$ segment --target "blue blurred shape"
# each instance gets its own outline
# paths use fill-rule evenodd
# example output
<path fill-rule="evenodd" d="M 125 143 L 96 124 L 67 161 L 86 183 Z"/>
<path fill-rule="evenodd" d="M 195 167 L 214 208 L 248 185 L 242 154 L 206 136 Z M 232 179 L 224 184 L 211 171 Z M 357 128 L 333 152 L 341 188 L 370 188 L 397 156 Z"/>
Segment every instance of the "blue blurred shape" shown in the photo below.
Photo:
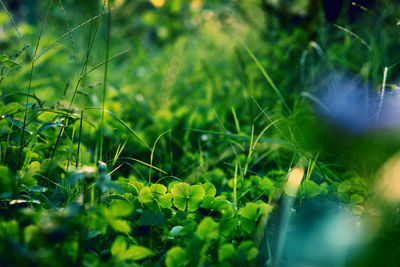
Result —
<path fill-rule="evenodd" d="M 320 94 L 319 101 L 318 110 L 321 115 L 329 121 L 342 128 L 351 132 L 358 133 L 367 131 L 377 127 L 380 123 L 377 118 L 378 104 L 378 94 L 369 89 L 364 87 L 361 80 L 356 78 L 352 78 L 346 75 L 340 75 L 336 74 L 328 78 L 323 90 Z M 380 120 L 386 120 L 381 115 Z"/>
<path fill-rule="evenodd" d="M 351 133 L 360 133 L 373 130 L 392 129 L 396 129 L 400 128 L 400 93 L 396 90 L 389 90 L 387 85 L 383 97 L 376 91 L 365 87 L 360 79 L 344 75 L 335 74 L 328 78 L 322 87 L 323 89 L 318 95 L 318 97 L 314 97 L 310 94 L 304 92 L 303 95 L 312 99 L 317 105 L 317 110 L 326 120 Z M 381 109 L 379 109 L 379 102 L 382 101 Z"/>

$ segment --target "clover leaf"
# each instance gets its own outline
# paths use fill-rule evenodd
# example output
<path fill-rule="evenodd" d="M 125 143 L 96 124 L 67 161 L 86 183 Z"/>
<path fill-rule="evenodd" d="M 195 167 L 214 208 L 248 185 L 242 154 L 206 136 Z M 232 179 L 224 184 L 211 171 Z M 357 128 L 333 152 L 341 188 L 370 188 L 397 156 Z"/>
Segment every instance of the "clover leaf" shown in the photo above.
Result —
<path fill-rule="evenodd" d="M 190 186 L 189 184 L 185 183 L 178 183 L 173 186 L 172 190 L 173 202 L 176 207 L 180 210 L 185 210 L 187 207 L 188 211 L 193 211 L 197 210 L 199 206 L 205 195 L 205 192 L 202 186 L 198 185 L 196 185 Z"/>
<path fill-rule="evenodd" d="M 115 231 L 120 232 L 126 234 L 128 234 L 131 230 L 130 224 L 125 220 L 121 217 L 126 217 L 132 214 L 134 208 L 130 202 L 115 199 L 113 200 L 112 200 L 108 209 L 105 207 L 100 207 L 100 212 L 104 217 L 108 223 Z"/>
<path fill-rule="evenodd" d="M 136 245 L 132 245 L 128 246 L 123 236 L 118 236 L 113 243 L 111 247 L 111 254 L 119 260 L 123 261 L 124 260 L 131 260 L 135 261 L 143 259 L 148 257 L 152 255 L 152 251 L 149 249 L 145 247 Z"/>
<path fill-rule="evenodd" d="M 216 193 L 216 189 L 214 185 L 211 183 L 205 183 L 201 185 L 203 188 L 205 192 L 205 195 L 203 201 L 201 205 L 202 208 L 210 209 L 211 208 L 213 203 L 214 203 L 214 198 Z"/>
<path fill-rule="evenodd" d="M 225 218 L 229 218 L 234 216 L 235 214 L 234 208 L 233 204 L 229 201 L 221 197 L 217 197 L 216 199 L 215 197 L 215 201 L 213 205 L 213 209 L 218 211 L 221 212 L 222 216 Z"/>
<path fill-rule="evenodd" d="M 153 208 L 157 205 L 164 208 L 170 208 L 172 204 L 171 202 L 172 200 L 172 195 L 169 193 L 165 193 L 167 192 L 167 188 L 163 185 L 159 184 L 153 184 L 149 187 L 143 187 L 140 191 L 139 196 L 139 200 L 142 204 L 146 204 Z"/>
<path fill-rule="evenodd" d="M 304 196 L 308 198 L 313 197 L 314 197 L 320 194 L 320 189 L 319 185 L 314 182 L 310 180 L 305 180 L 302 184 L 300 189 L 303 193 Z"/>
<path fill-rule="evenodd" d="M 219 247 L 218 252 L 218 259 L 220 263 L 222 263 L 226 261 L 227 259 L 231 259 L 235 257 L 236 252 L 234 247 L 232 244 L 228 243 L 226 243 Z"/>
<path fill-rule="evenodd" d="M 197 236 L 202 240 L 204 240 L 217 239 L 219 235 L 219 224 L 213 221 L 214 220 L 209 217 L 207 217 L 203 219 L 198 226 L 196 232 Z"/>
<path fill-rule="evenodd" d="M 175 267 L 184 266 L 186 261 L 188 260 L 189 256 L 185 250 L 183 248 L 179 247 L 173 247 L 167 252 L 167 256 L 165 262 L 166 266 L 169 267 Z"/>
<path fill-rule="evenodd" d="M 255 227 L 256 224 L 259 217 L 269 212 L 270 211 L 270 207 L 269 205 L 264 203 L 260 204 L 254 203 L 247 203 L 245 207 L 239 209 L 240 219 L 240 226 L 243 231 L 249 234 L 252 232 Z"/>

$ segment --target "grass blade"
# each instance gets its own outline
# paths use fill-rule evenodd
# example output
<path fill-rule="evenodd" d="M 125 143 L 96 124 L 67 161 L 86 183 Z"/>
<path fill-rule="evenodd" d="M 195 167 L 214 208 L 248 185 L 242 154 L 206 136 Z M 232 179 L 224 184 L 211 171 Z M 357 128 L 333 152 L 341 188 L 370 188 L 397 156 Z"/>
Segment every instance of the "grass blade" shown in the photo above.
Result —
<path fill-rule="evenodd" d="M 274 91 L 282 102 L 282 103 L 287 111 L 291 116 L 292 112 L 286 102 L 284 98 L 279 90 L 264 68 L 263 68 L 261 64 L 252 52 L 241 40 L 240 43 L 245 49 L 257 66 L 262 73 L 265 78 Z"/>

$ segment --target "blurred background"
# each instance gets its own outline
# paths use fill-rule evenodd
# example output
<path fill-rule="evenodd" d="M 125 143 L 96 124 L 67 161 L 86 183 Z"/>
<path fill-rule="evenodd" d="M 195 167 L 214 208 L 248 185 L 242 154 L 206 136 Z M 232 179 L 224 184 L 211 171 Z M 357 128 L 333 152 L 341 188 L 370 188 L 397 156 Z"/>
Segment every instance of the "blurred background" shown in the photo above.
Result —
<path fill-rule="evenodd" d="M 308 267 L 330 262 L 335 266 L 399 266 L 399 220 L 396 196 L 389 204 L 380 199 L 387 188 L 398 186 L 397 180 L 391 178 L 380 187 L 378 177 L 388 177 L 383 170 L 386 162 L 395 170 L 400 145 L 398 114 L 400 3 L 388 0 L 248 0 L 244 1 L 226 0 L 107 0 L 55 0 L 51 1 L 27 0 L 2 0 L 0 12 L 0 52 L 16 64 L 2 62 L 0 90 L 4 103 L 20 102 L 28 86 L 30 66 L 38 36 L 41 36 L 32 83 L 31 105 L 61 109 L 68 109 L 89 46 L 94 45 L 87 62 L 90 75 L 80 84 L 71 110 L 76 113 L 86 111 L 82 132 L 81 161 L 83 165 L 98 161 L 99 112 L 96 108 L 101 107 L 104 82 L 104 61 L 113 56 L 109 62 L 105 108 L 112 112 L 134 129 L 140 138 L 150 145 L 163 133 L 171 129 L 158 143 L 154 156 L 154 164 L 171 175 L 192 183 L 211 181 L 221 193 L 232 186 L 227 176 L 232 175 L 232 167 L 236 158 L 254 174 L 263 174 L 275 180 L 302 156 L 317 163 L 311 177 L 318 185 L 329 184 L 329 194 L 320 189 L 314 199 L 295 201 L 293 209 L 299 209 L 300 215 L 295 216 L 292 235 L 288 239 L 287 251 L 282 252 L 288 266 L 297 266 L 300 257 Z M 103 161 L 111 162 L 120 144 L 127 142 L 121 157 L 134 157 L 147 163 L 149 157 L 147 149 L 141 142 L 129 135 L 113 116 L 106 116 Z M 328 232 L 352 233 L 357 222 L 371 226 L 371 236 L 362 240 L 363 249 L 345 240 L 344 244 L 332 241 L 336 235 L 326 235 L 327 241 L 317 239 Z M 115 180 L 130 177 L 147 177 L 147 166 L 124 164 L 114 174 Z M 278 120 L 261 139 L 251 163 L 247 162 L 249 142 L 272 122 Z M 319 258 L 309 251 L 314 247 L 323 247 L 326 251 L 337 250 L 338 263 L 322 253 Z M 58 135 L 49 131 L 41 150 L 49 155 Z M 59 155 L 67 157 L 68 139 L 60 143 Z M 345 203 L 352 216 L 348 217 L 334 210 Z M 305 253 L 291 253 L 301 246 L 303 238 L 310 241 L 304 246 Z M 108 18 L 111 32 L 108 56 L 106 55 Z M 0 131 L 6 140 L 9 128 L 0 124 Z M 241 197 L 250 201 L 258 194 L 249 192 Z M 375 227 L 376 217 L 380 217 L 382 228 Z M 309 231 L 308 221 L 317 228 L 316 232 Z M 41 121 L 51 120 L 52 116 L 40 116 Z M 64 34 L 79 25 L 69 36 Z M 36 114 L 29 114 L 28 119 L 34 119 Z M 18 135 L 11 136 L 17 143 Z M 321 215 L 314 218 L 308 213 Z"/>

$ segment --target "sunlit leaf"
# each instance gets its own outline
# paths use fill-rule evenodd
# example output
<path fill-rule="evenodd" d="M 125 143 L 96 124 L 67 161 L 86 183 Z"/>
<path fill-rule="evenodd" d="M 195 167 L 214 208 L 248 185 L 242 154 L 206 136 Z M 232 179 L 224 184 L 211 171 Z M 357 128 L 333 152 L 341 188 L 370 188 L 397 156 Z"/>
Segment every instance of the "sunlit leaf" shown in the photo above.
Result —
<path fill-rule="evenodd" d="M 205 183 L 201 185 L 203 188 L 205 192 L 205 196 L 209 196 L 214 197 L 216 193 L 216 189 L 214 185 L 211 183 Z"/>
<path fill-rule="evenodd" d="M 128 247 L 126 242 L 123 236 L 118 236 L 113 243 L 111 247 L 111 255 L 112 255 L 120 260 L 131 260 L 135 261 L 143 259 L 148 257 L 152 255 L 152 251 L 149 249 L 145 247 L 136 245 L 131 245 Z"/>
<path fill-rule="evenodd" d="M 364 202 L 364 198 L 361 196 L 357 194 L 352 194 L 350 198 L 350 202 L 354 204 L 358 204 Z"/>
<path fill-rule="evenodd" d="M 219 247 L 218 252 L 218 259 L 221 264 L 223 262 L 234 257 L 236 252 L 234 247 L 232 244 L 228 243 L 226 243 Z"/>
<path fill-rule="evenodd" d="M 187 206 L 189 211 L 193 211 L 197 210 L 200 204 L 204 197 L 205 193 L 203 188 L 199 185 L 192 185 L 194 186 L 190 186 L 188 197 L 188 202 Z"/>
<path fill-rule="evenodd" d="M 351 190 L 351 184 L 350 184 L 347 182 L 343 182 L 341 183 L 340 183 L 337 190 L 339 191 L 337 192 L 346 192 L 350 190 Z"/>
<path fill-rule="evenodd" d="M 188 255 L 184 249 L 180 247 L 173 247 L 167 252 L 167 256 L 165 262 L 166 266 L 169 267 L 178 267 L 183 266 L 185 265 L 188 258 Z"/>
<path fill-rule="evenodd" d="M 218 238 L 219 234 L 219 227 L 218 223 L 214 222 L 210 217 L 205 217 L 200 223 L 197 228 L 196 233 L 199 238 L 203 240 L 207 240 L 214 239 Z"/>
<path fill-rule="evenodd" d="M 163 195 L 167 192 L 167 188 L 164 185 L 160 184 L 152 184 L 150 187 L 151 192 L 156 195 Z"/>
<path fill-rule="evenodd" d="M 110 219 L 109 222 L 110 225 L 115 231 L 120 232 L 126 234 L 128 234 L 131 230 L 131 229 L 127 221 L 120 219 Z"/>
<path fill-rule="evenodd" d="M 229 200 L 221 199 L 216 199 L 214 204 L 213 209 L 218 211 L 221 212 L 224 217 L 233 217 L 235 214 L 234 207 L 233 209 L 233 204 L 228 201 Z"/>
<path fill-rule="evenodd" d="M 172 194 L 170 193 L 168 193 L 164 195 L 159 197 L 158 202 L 159 205 L 164 208 L 170 208 L 172 205 Z"/>
<path fill-rule="evenodd" d="M 132 213 L 133 209 L 133 205 L 128 202 L 119 200 L 112 200 L 110 205 L 109 210 L 110 216 L 115 217 L 123 217 L 128 216 Z"/>
<path fill-rule="evenodd" d="M 147 248 L 142 246 L 132 245 L 126 251 L 124 257 L 126 259 L 135 261 L 140 260 L 141 260 L 150 256 L 151 254 L 152 256 L 152 252 L 151 250 Z"/>
<path fill-rule="evenodd" d="M 178 183 L 174 185 L 172 189 L 173 203 L 179 210 L 185 210 L 188 197 L 188 192 L 190 185 L 185 183 Z"/>
<path fill-rule="evenodd" d="M 144 187 L 140 190 L 139 197 L 139 201 L 142 203 L 148 203 L 154 201 L 154 198 L 150 189 L 150 187 Z"/>
<path fill-rule="evenodd" d="M 243 231 L 249 234 L 253 231 L 256 225 L 257 221 L 257 220 L 261 215 L 265 214 L 270 211 L 270 206 L 264 203 L 260 205 L 255 203 L 247 203 L 245 207 L 239 209 L 240 219 L 240 226 Z"/>
<path fill-rule="evenodd" d="M 237 229 L 238 221 L 238 219 L 236 218 L 226 218 L 220 221 L 220 233 L 225 236 L 227 236 L 231 234 L 231 233 Z"/>
<path fill-rule="evenodd" d="M 319 185 L 314 182 L 310 180 L 306 180 L 302 183 L 301 188 L 301 189 L 305 197 L 314 197 L 320 194 L 320 190 Z"/>
<path fill-rule="evenodd" d="M 123 258 L 124 256 L 125 250 L 126 252 L 127 245 L 124 239 L 124 237 L 119 235 L 114 241 L 111 247 L 111 249 L 110 251 L 112 255 L 117 257 L 118 258 Z"/>

